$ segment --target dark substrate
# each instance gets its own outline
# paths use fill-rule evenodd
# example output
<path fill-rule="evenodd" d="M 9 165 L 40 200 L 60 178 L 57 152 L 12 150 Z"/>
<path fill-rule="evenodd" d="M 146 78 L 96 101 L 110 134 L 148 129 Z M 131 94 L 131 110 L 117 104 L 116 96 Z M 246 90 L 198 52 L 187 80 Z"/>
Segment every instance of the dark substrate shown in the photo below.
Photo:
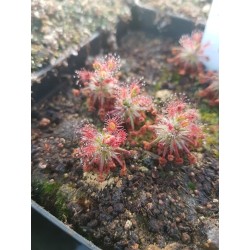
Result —
<path fill-rule="evenodd" d="M 79 159 L 74 158 L 72 154 L 77 145 L 77 139 L 75 131 L 84 121 L 89 121 L 102 128 L 102 124 L 94 113 L 88 113 L 84 101 L 73 96 L 71 90 L 75 83 L 73 76 L 69 76 L 64 79 L 69 84 L 60 92 L 48 100 L 32 107 L 32 198 L 65 223 L 103 249 L 157 249 L 161 248 L 170 249 L 218 249 L 218 215 L 219 205 L 218 201 L 219 191 L 218 141 L 216 137 L 212 143 L 196 154 L 199 160 L 196 165 L 177 166 L 168 164 L 164 167 L 159 167 L 157 162 L 152 155 L 144 151 L 142 146 L 138 145 L 135 149 L 137 153 L 134 157 L 126 160 L 128 172 L 126 176 L 120 178 L 118 169 L 111 173 L 103 183 L 98 182 L 96 173 L 83 173 L 82 165 Z M 208 119 L 203 120 L 213 129 L 217 127 L 218 110 L 214 108 L 210 110 L 205 102 L 193 94 L 201 87 L 193 79 L 178 76 L 166 62 L 166 58 L 170 55 L 171 40 L 166 40 L 147 37 L 142 33 L 130 33 L 124 37 L 117 52 L 121 57 L 123 64 L 121 70 L 121 79 L 125 80 L 129 77 L 144 77 L 149 92 L 164 99 L 161 94 L 162 89 L 166 89 L 179 92 L 185 92 L 192 102 L 197 102 L 197 106 L 203 113 L 203 117 L 214 117 L 210 124 Z M 44 122 L 43 118 L 49 119 L 50 123 Z M 88 64 L 91 65 L 91 57 Z"/>

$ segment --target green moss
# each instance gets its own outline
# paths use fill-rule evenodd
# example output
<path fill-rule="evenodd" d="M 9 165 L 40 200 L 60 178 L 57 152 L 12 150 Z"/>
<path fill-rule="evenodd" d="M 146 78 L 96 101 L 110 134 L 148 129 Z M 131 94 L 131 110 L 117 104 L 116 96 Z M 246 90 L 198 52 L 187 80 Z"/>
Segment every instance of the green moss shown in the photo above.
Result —
<path fill-rule="evenodd" d="M 142 215 L 138 214 L 137 214 L 136 218 L 137 222 L 140 227 L 141 228 L 145 230 L 146 228 L 147 230 L 148 224 L 148 218 Z"/>
<path fill-rule="evenodd" d="M 154 91 L 158 91 L 162 89 L 162 82 L 158 81 L 154 86 Z"/>
<path fill-rule="evenodd" d="M 43 206 L 49 211 L 61 220 L 65 221 L 69 215 L 69 211 L 67 207 L 67 203 L 72 199 L 74 189 L 69 187 L 67 186 L 69 185 L 61 185 L 61 184 L 54 181 L 53 182 L 45 180 L 34 180 L 32 183 L 32 198 L 41 205 Z"/>
<path fill-rule="evenodd" d="M 219 142 L 219 111 L 218 107 L 211 107 L 205 103 L 201 103 L 199 111 L 200 109 L 201 119 L 202 121 L 205 125 L 206 131 L 206 140 L 205 149 L 211 152 L 217 159 L 219 156 L 218 146 Z"/>
<path fill-rule="evenodd" d="M 174 71 L 173 70 L 171 74 L 170 72 L 171 76 L 171 82 L 175 83 L 179 83 L 182 77 L 178 72 Z"/>
<path fill-rule="evenodd" d="M 203 99 L 199 105 L 199 109 L 200 107 L 201 112 L 205 112 L 208 113 L 206 112 L 215 113 L 213 112 L 218 113 L 219 111 L 219 107 L 217 106 L 212 106 L 207 103 Z"/>
<path fill-rule="evenodd" d="M 55 214 L 56 210 L 54 209 L 54 205 L 56 194 L 60 186 L 61 185 L 55 182 L 51 182 L 43 179 L 36 179 L 32 181 L 32 198 L 41 205 L 43 206 L 50 211 Z"/>
<path fill-rule="evenodd" d="M 45 182 L 44 184 L 43 182 L 42 190 L 43 194 L 47 196 L 50 196 L 56 193 L 60 185 L 58 183 L 54 182 Z"/>
<path fill-rule="evenodd" d="M 191 182 L 188 182 L 188 188 L 192 190 L 193 192 L 196 188 L 196 187 L 195 183 Z"/>
<path fill-rule="evenodd" d="M 163 86 L 163 84 L 169 81 L 171 81 L 173 76 L 171 70 L 170 72 L 168 68 L 164 68 L 166 69 L 162 69 L 162 73 L 158 82 L 155 84 L 154 89 L 156 91 L 161 90 Z"/>
<path fill-rule="evenodd" d="M 56 194 L 55 201 L 55 206 L 57 214 L 57 217 L 62 220 L 67 220 L 67 219 L 69 215 L 69 210 L 67 206 L 69 203 L 74 201 L 75 199 L 76 190 L 68 184 L 63 184 L 59 189 Z"/>
<path fill-rule="evenodd" d="M 47 203 L 50 199 L 54 197 L 59 187 L 59 184 L 55 182 L 53 182 L 42 180 L 35 180 L 33 181 L 32 182 L 32 196 L 37 199 L 44 203 Z"/>

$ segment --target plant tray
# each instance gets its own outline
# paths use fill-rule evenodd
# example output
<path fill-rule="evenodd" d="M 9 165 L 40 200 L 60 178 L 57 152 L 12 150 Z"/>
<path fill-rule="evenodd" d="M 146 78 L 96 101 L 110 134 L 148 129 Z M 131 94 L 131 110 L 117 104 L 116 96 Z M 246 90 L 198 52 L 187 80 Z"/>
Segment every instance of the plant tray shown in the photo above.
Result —
<path fill-rule="evenodd" d="M 152 172 L 157 163 L 153 156 L 144 152 L 142 148 L 137 147 L 139 158 L 133 159 L 127 163 L 128 175 L 120 178 L 118 171 L 112 173 L 101 185 L 94 174 L 85 175 L 80 162 L 72 158 L 73 149 L 77 147 L 77 141 L 75 130 L 83 120 L 87 119 L 97 125 L 101 123 L 94 113 L 89 114 L 84 104 L 84 99 L 81 101 L 72 95 L 72 88 L 76 87 L 75 71 L 84 68 L 89 68 L 94 57 L 100 54 L 115 53 L 119 55 L 124 62 L 122 68 L 122 78 L 143 76 L 148 84 L 146 87 L 149 92 L 162 98 L 162 92 L 187 92 L 187 96 L 191 99 L 198 87 L 187 77 L 180 77 L 171 71 L 166 61 L 166 55 L 170 54 L 171 46 L 177 43 L 181 35 L 190 33 L 196 28 L 204 30 L 203 24 L 198 27 L 191 21 L 170 15 L 168 25 L 159 27 L 155 21 L 157 13 L 152 10 L 135 4 L 132 8 L 133 19 L 130 23 L 118 22 L 117 27 L 116 38 L 119 49 L 112 50 L 109 43 L 110 33 L 95 33 L 82 47 L 76 54 L 72 54 L 60 59 L 57 64 L 49 67 L 33 76 L 33 80 L 39 79 L 40 83 L 32 84 L 32 193 L 32 245 L 43 241 L 47 230 L 37 232 L 36 221 L 42 220 L 59 230 L 60 239 L 55 237 L 52 243 L 53 249 L 108 249 L 151 249 L 155 245 L 162 249 L 198 249 L 218 249 L 218 198 L 219 194 L 218 177 L 219 170 L 218 159 L 215 155 L 217 141 L 213 142 L 211 148 L 207 147 L 205 151 L 197 154 L 201 157 L 201 164 L 196 167 L 185 166 L 180 167 L 170 166 L 165 169 L 158 171 L 157 178 Z M 209 108 L 206 104 L 200 102 L 199 107 L 206 119 L 214 119 L 208 125 L 216 132 L 218 110 Z M 38 124 L 43 117 L 50 120 L 50 125 L 42 127 Z M 63 239 L 69 238 L 68 242 L 62 245 Z M 35 237 L 41 235 L 40 239 Z"/>

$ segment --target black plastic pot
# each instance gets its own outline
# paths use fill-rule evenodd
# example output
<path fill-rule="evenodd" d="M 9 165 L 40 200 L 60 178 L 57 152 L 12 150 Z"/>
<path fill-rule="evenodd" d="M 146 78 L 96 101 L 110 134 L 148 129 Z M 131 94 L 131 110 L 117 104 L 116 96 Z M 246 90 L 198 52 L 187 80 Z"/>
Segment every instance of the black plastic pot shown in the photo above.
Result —
<path fill-rule="evenodd" d="M 76 250 L 100 250 L 100 248 L 96 247 L 93 243 L 87 240 L 67 226 L 62 222 L 52 215 L 39 205 L 35 202 L 33 200 L 31 204 L 32 210 L 32 250 L 46 249 L 47 250 L 61 250 L 65 249 Z"/>
<path fill-rule="evenodd" d="M 164 13 L 164 21 L 157 18 L 158 15 L 156 10 L 152 8 L 141 3 L 137 0 L 135 0 L 135 5 L 133 9 L 133 24 L 136 28 L 140 28 L 151 32 L 153 31 L 166 37 L 170 37 L 174 39 L 179 39 L 181 35 L 185 34 L 190 33 L 195 29 L 204 30 L 205 26 L 203 23 L 195 24 L 193 20 L 169 13 L 168 12 Z"/>
<path fill-rule="evenodd" d="M 74 74 L 75 70 L 83 67 L 87 57 L 97 55 L 101 49 L 108 51 L 107 42 L 107 34 L 100 33 L 96 33 L 85 43 L 82 46 L 76 55 L 70 54 L 66 57 L 60 58 L 57 63 L 46 68 L 35 75 L 33 75 L 33 79 L 40 79 L 40 84 L 32 84 L 32 101 L 34 105 L 45 100 L 50 96 L 54 94 L 68 84 L 67 75 L 71 75 Z M 33 201 L 32 202 L 32 249 L 54 249 L 52 250 L 61 249 L 59 250 L 68 249 L 100 249 L 93 244 L 65 225 L 44 209 Z M 169 16 L 170 21 L 168 25 L 164 27 L 158 27 L 155 20 L 157 14 L 154 10 L 135 4 L 132 8 L 132 21 L 129 23 L 118 22 L 117 27 L 116 37 L 119 46 L 121 38 L 130 30 L 139 30 L 152 35 L 164 37 L 170 37 L 177 41 L 183 34 L 191 33 L 195 28 L 204 29 L 204 25 L 200 25 L 197 27 L 191 20 L 185 19 L 175 16 Z M 48 241 L 48 236 L 53 241 L 50 246 L 39 246 L 35 244 L 37 240 L 35 235 L 41 235 L 39 242 Z M 51 234 L 47 231 L 51 229 L 52 230 Z M 42 229 L 40 225 L 45 225 Z"/>
<path fill-rule="evenodd" d="M 102 36 L 100 33 L 94 33 L 88 40 L 84 42 L 77 53 L 73 53 L 70 51 L 56 61 L 54 65 L 50 65 L 43 69 L 37 72 L 33 73 L 31 78 L 32 84 L 32 101 L 36 102 L 41 100 L 43 97 L 47 97 L 52 94 L 57 90 L 60 89 L 65 82 L 63 79 L 69 74 L 73 74 L 76 67 L 82 66 L 86 59 L 89 54 L 93 55 L 98 54 L 102 46 L 101 42 Z"/>

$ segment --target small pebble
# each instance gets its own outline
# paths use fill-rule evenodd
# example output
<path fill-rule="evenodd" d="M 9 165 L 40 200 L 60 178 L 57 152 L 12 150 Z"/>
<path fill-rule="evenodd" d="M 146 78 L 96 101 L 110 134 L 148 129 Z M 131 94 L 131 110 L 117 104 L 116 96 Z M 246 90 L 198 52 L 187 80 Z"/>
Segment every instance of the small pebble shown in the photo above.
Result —
<path fill-rule="evenodd" d="M 132 217 L 131 221 L 134 226 L 136 226 L 137 225 L 137 221 L 133 218 Z"/>
<path fill-rule="evenodd" d="M 166 194 L 164 193 L 160 193 L 159 195 L 158 193 L 158 198 L 161 199 L 166 199 Z"/>
<path fill-rule="evenodd" d="M 116 183 L 116 187 L 120 188 L 122 185 L 122 180 L 120 180 Z"/>
<path fill-rule="evenodd" d="M 148 203 L 147 206 L 148 210 L 154 209 L 153 208 L 153 203 Z"/>
<path fill-rule="evenodd" d="M 87 226 L 92 228 L 97 226 L 98 225 L 98 221 L 95 219 L 91 221 L 87 224 Z"/>
<path fill-rule="evenodd" d="M 158 201 L 159 205 L 163 205 L 165 203 L 161 200 Z"/>
<path fill-rule="evenodd" d="M 64 144 L 63 143 L 59 143 L 58 146 L 59 148 L 63 148 L 64 146 Z"/>
<path fill-rule="evenodd" d="M 212 207 L 212 204 L 208 203 L 206 207 L 209 209 L 213 208 Z"/>
<path fill-rule="evenodd" d="M 129 220 L 127 220 L 124 227 L 126 229 L 124 230 L 129 230 L 132 226 L 132 222 Z"/>
<path fill-rule="evenodd" d="M 133 175 L 128 175 L 128 177 L 127 177 L 130 182 L 133 178 Z"/>
<path fill-rule="evenodd" d="M 144 173 L 147 173 L 149 170 L 147 167 L 141 166 L 137 169 L 140 171 Z"/>
<path fill-rule="evenodd" d="M 47 118 L 42 118 L 39 123 L 39 126 L 42 127 L 46 127 L 52 122 Z"/>
<path fill-rule="evenodd" d="M 173 203 L 177 202 L 174 200 L 176 199 L 171 198 L 170 197 L 170 201 Z"/>
<path fill-rule="evenodd" d="M 131 212 L 127 210 L 126 210 L 124 214 L 127 218 L 132 218 L 133 216 Z"/>
<path fill-rule="evenodd" d="M 64 138 L 60 138 L 60 142 L 64 144 L 65 144 L 66 140 Z"/>
<path fill-rule="evenodd" d="M 96 197 L 96 193 L 94 191 L 91 195 L 91 197 Z"/>
<path fill-rule="evenodd" d="M 177 221 L 178 223 L 182 220 L 178 217 L 176 217 L 175 221 L 176 219 L 176 223 Z"/>
<path fill-rule="evenodd" d="M 200 192 L 196 189 L 195 188 L 194 192 L 197 196 L 199 193 Z"/>
<path fill-rule="evenodd" d="M 111 206 L 109 206 L 107 210 L 108 213 L 112 213 L 113 211 L 113 207 Z"/>
<path fill-rule="evenodd" d="M 204 212 L 204 207 L 202 206 L 197 206 L 196 208 L 197 212 L 201 212 L 200 213 Z"/>
<path fill-rule="evenodd" d="M 139 248 L 139 244 L 135 243 L 132 245 L 131 244 L 131 249 L 134 250 L 140 249 Z"/>
<path fill-rule="evenodd" d="M 181 218 L 183 219 L 187 218 L 186 217 L 185 213 L 181 213 Z"/>
<path fill-rule="evenodd" d="M 159 178 L 159 173 L 156 167 L 154 167 L 154 169 L 152 171 L 152 178 L 157 179 L 155 178 Z"/>
<path fill-rule="evenodd" d="M 47 167 L 47 164 L 43 163 L 40 162 L 38 165 L 39 168 L 44 169 Z"/>
<path fill-rule="evenodd" d="M 191 177 L 194 177 L 195 175 L 194 171 L 193 173 L 192 171 L 190 174 Z"/>
<path fill-rule="evenodd" d="M 184 243 L 190 243 L 191 239 L 189 235 L 186 233 L 182 233 L 182 234 L 181 238 Z"/>

